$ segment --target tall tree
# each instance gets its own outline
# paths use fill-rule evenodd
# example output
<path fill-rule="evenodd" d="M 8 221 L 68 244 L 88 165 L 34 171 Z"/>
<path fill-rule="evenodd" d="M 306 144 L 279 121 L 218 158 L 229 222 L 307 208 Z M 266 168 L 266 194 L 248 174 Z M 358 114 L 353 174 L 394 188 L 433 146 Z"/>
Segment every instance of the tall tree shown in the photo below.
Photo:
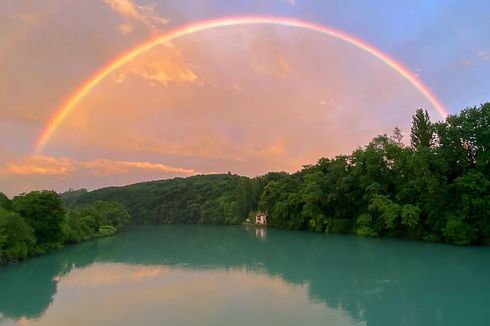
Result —
<path fill-rule="evenodd" d="M 35 242 L 32 229 L 21 216 L 14 212 L 8 211 L 0 207 L 0 261 L 9 261 L 23 259 L 27 257 Z"/>
<path fill-rule="evenodd" d="M 430 116 L 426 110 L 418 109 L 415 114 L 412 118 L 411 139 L 411 144 L 413 148 L 418 149 L 423 147 L 428 148 L 432 146 L 433 142 L 434 133 L 434 129 L 430 120 Z"/>
<path fill-rule="evenodd" d="M 1 192 L 0 193 L 0 207 L 6 209 L 6 210 L 10 210 L 11 208 L 11 202 L 7 196 Z"/>
<path fill-rule="evenodd" d="M 23 217 L 34 230 L 34 234 L 42 250 L 59 246 L 62 241 L 62 232 L 61 225 L 64 219 L 65 213 L 62 200 L 56 192 L 52 191 L 32 191 L 32 192 L 14 197 L 13 202 L 14 210 Z"/>

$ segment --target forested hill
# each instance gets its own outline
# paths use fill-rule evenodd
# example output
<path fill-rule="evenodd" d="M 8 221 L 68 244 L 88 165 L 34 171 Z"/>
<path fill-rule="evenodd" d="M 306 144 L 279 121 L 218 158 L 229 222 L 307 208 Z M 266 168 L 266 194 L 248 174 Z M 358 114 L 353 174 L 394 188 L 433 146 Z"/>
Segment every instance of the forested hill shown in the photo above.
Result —
<path fill-rule="evenodd" d="M 264 186 L 258 178 L 254 179 L 230 174 L 215 174 L 211 175 L 199 175 L 186 178 L 178 178 L 140 183 L 121 187 L 108 187 L 89 192 L 79 190 L 67 192 L 60 195 L 68 206 L 82 206 L 100 200 L 118 201 L 124 204 L 132 217 L 135 224 L 188 223 L 211 224 L 237 224 L 242 222 L 250 212 L 256 209 L 260 195 L 260 191 Z"/>
<path fill-rule="evenodd" d="M 490 103 L 478 107 L 468 108 L 455 115 L 448 116 L 445 121 L 433 123 L 426 110 L 417 110 L 413 117 L 413 123 L 409 134 L 410 146 L 403 139 L 403 133 L 396 127 L 391 135 L 378 135 L 365 147 L 356 149 L 351 155 L 341 155 L 332 159 L 322 158 L 315 164 L 293 174 L 273 173 L 251 179 L 234 175 L 206 175 L 137 184 L 124 187 L 106 188 L 90 192 L 64 193 L 66 203 L 82 205 L 99 200 L 117 201 L 124 204 L 137 223 L 239 223 L 256 210 L 267 212 L 269 226 L 293 229 L 309 229 L 317 232 L 348 233 L 373 237 L 388 236 L 458 244 L 481 244 L 490 242 Z"/>

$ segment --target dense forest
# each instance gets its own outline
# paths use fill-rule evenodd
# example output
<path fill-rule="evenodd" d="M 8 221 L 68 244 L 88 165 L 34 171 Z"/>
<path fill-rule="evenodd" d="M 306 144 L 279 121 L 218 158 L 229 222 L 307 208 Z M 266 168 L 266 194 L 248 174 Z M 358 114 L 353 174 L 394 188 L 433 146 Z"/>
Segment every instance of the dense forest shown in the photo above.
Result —
<path fill-rule="evenodd" d="M 468 108 L 456 115 L 449 115 L 444 122 L 432 123 L 426 111 L 417 110 L 413 118 L 409 147 L 404 144 L 400 130 L 396 127 L 392 135 L 381 135 L 374 138 L 366 147 L 357 149 L 350 155 L 342 155 L 332 159 L 320 159 L 317 164 L 305 167 L 302 171 L 268 183 L 262 193 L 258 207 L 268 213 L 270 225 L 292 229 L 309 229 L 320 232 L 343 233 L 354 233 L 360 236 L 379 237 L 398 237 L 464 245 L 473 244 L 488 244 L 490 240 L 490 151 L 490 103 L 478 107 Z"/>
<path fill-rule="evenodd" d="M 123 187 L 111 187 L 90 192 L 78 191 L 62 194 L 68 206 L 86 205 L 99 200 L 117 201 L 123 204 L 138 224 L 173 223 L 237 224 L 258 210 L 267 212 L 269 226 L 290 229 L 334 233 L 350 233 L 370 237 L 398 237 L 464 245 L 490 243 L 490 102 L 478 107 L 468 108 L 455 115 L 449 115 L 444 121 L 433 123 L 426 111 L 419 109 L 414 114 L 408 143 L 399 129 L 395 128 L 392 134 L 376 136 L 366 147 L 355 149 L 352 154 L 320 159 L 317 164 L 306 166 L 295 174 L 271 173 L 255 178 L 249 178 L 233 175 L 201 175 L 192 177 L 141 183 Z"/>
<path fill-rule="evenodd" d="M 132 218 L 132 224 L 165 224 L 188 223 L 211 224 L 239 224 L 260 210 L 268 214 L 268 225 L 273 227 L 331 233 L 350 233 L 367 237 L 396 237 L 462 245 L 490 243 L 490 102 L 478 107 L 468 108 L 455 115 L 449 115 L 444 121 L 432 123 L 426 110 L 418 109 L 413 117 L 410 139 L 405 142 L 401 131 L 396 127 L 392 134 L 376 136 L 366 147 L 355 149 L 352 154 L 320 159 L 316 164 L 307 166 L 295 173 L 276 172 L 253 178 L 227 174 L 203 175 L 142 183 L 121 187 L 109 187 L 89 192 L 83 189 L 57 194 L 51 191 L 37 191 L 17 196 L 11 200 L 0 194 L 0 256 L 2 261 L 21 259 L 63 245 L 113 233 Z"/>
<path fill-rule="evenodd" d="M 250 212 L 256 210 L 260 196 L 260 192 L 266 184 L 261 182 L 262 178 L 250 179 L 245 177 L 229 174 L 201 175 L 184 178 L 177 178 L 165 180 L 140 183 L 122 187 L 108 187 L 89 192 L 83 190 L 71 191 L 61 194 L 67 206 L 72 207 L 88 205 L 97 200 L 113 201 L 123 203 L 132 217 L 134 224 L 238 224 L 244 221 Z"/>
<path fill-rule="evenodd" d="M 15 261 L 61 247 L 65 244 L 78 242 L 98 237 L 112 235 L 119 228 L 130 221 L 130 216 L 121 203 L 113 202 L 96 201 L 86 206 L 67 210 L 60 196 L 53 191 L 35 191 L 19 195 L 10 200 L 2 193 L 0 193 L 0 264 Z"/>

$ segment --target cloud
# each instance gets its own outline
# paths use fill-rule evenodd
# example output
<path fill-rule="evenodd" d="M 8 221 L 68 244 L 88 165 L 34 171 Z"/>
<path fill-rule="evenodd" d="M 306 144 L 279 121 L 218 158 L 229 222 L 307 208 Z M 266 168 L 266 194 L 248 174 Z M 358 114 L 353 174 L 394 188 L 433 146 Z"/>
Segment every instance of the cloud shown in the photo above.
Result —
<path fill-rule="evenodd" d="M 132 24 L 126 23 L 118 26 L 118 30 L 119 30 L 121 34 L 125 35 L 130 34 L 133 30 L 134 28 Z"/>
<path fill-rule="evenodd" d="M 153 31 L 158 31 L 162 30 L 164 26 L 168 24 L 169 20 L 161 17 L 157 14 L 153 5 L 138 5 L 130 0 L 102 0 L 107 4 L 117 13 L 125 19 L 125 23 L 118 26 L 118 30 L 124 35 L 131 33 L 134 28 L 134 24 L 141 24 Z"/>
<path fill-rule="evenodd" d="M 284 58 L 280 57 L 277 59 L 278 75 L 284 78 L 288 76 L 290 72 L 290 67 L 286 60 Z"/>
<path fill-rule="evenodd" d="M 112 75 L 112 80 L 118 84 L 124 82 L 128 76 L 138 77 L 148 81 L 151 86 L 161 85 L 167 87 L 170 82 L 177 81 L 193 83 L 198 81 L 198 76 L 193 65 L 187 60 L 183 56 L 181 49 L 170 44 L 166 44 L 134 60 L 127 64 Z"/>
<path fill-rule="evenodd" d="M 325 99 L 320 100 L 320 105 L 325 106 L 331 106 L 336 102 L 331 98 L 327 100 Z"/>
<path fill-rule="evenodd" d="M 141 170 L 168 173 L 173 173 L 183 175 L 193 175 L 198 173 L 191 169 L 187 169 L 170 166 L 160 163 L 124 161 L 119 161 L 104 159 L 98 159 L 87 161 L 79 161 L 68 158 L 61 158 L 39 155 L 25 156 L 19 160 L 5 163 L 0 169 L 0 178 L 4 178 L 14 176 L 29 176 L 33 175 L 56 176 L 65 176 L 77 172 L 81 172 L 81 170 L 88 175 L 104 176 L 111 175 L 118 175 L 133 172 L 136 170 Z"/>
<path fill-rule="evenodd" d="M 287 78 L 290 74 L 291 70 L 290 65 L 285 57 L 278 55 L 271 54 L 270 58 L 261 54 L 255 58 L 261 58 L 259 59 L 252 59 L 251 67 L 258 75 L 263 76 L 272 76 L 278 78 Z"/>
<path fill-rule="evenodd" d="M 6 166 L 0 168 L 0 178 L 8 176 L 12 176 L 19 175 L 23 176 L 36 175 L 44 175 L 48 176 L 65 175 L 74 171 L 75 167 L 72 162 L 66 159 L 57 159 L 50 157 L 40 156 L 42 157 L 34 157 L 23 161 L 25 162 L 10 162 L 4 165 Z"/>
<path fill-rule="evenodd" d="M 249 62 L 250 67 L 259 75 L 264 76 L 273 76 L 277 78 L 285 78 L 289 76 L 291 72 L 291 67 L 287 42 L 278 35 L 278 33 L 273 30 L 263 30 L 255 39 L 250 42 L 249 49 L 250 53 Z"/>
<path fill-rule="evenodd" d="M 70 174 L 83 169 L 85 173 L 95 175 L 114 175 L 135 172 L 131 170 L 142 170 L 167 173 L 176 173 L 184 175 L 193 175 L 198 173 L 191 169 L 186 169 L 170 166 L 160 163 L 121 161 L 116 161 L 105 159 L 97 159 L 89 161 L 79 161 L 67 158 L 58 158 L 49 156 L 37 155 L 25 157 L 18 161 L 14 162 L 9 162 L 0 167 L 0 178 L 9 176 L 22 175 L 24 176 L 35 175 L 58 176 Z"/>
<path fill-rule="evenodd" d="M 486 50 L 479 50 L 470 57 L 472 58 L 463 58 L 460 62 L 462 65 L 467 66 L 472 66 L 481 64 L 489 60 L 490 60 L 490 51 Z"/>
<path fill-rule="evenodd" d="M 477 52 L 477 56 L 482 60 L 485 61 L 490 60 L 490 51 L 482 50 L 481 50 Z"/>
<path fill-rule="evenodd" d="M 114 83 L 118 84 L 122 83 L 126 79 L 126 75 L 122 73 L 117 73 L 119 74 L 114 74 L 112 75 L 112 79 L 114 82 Z"/>
<path fill-rule="evenodd" d="M 135 169 L 168 173 L 176 173 L 184 175 L 194 175 L 198 173 L 191 169 L 187 169 L 169 166 L 161 163 L 142 162 L 120 161 L 114 161 L 106 159 L 97 159 L 92 161 L 87 161 L 77 162 L 77 165 L 81 168 L 87 169 L 98 175 L 109 175 L 129 173 Z"/>
<path fill-rule="evenodd" d="M 186 67 L 182 69 L 174 69 L 177 67 L 172 67 L 172 69 L 168 69 L 167 67 L 156 64 L 146 64 L 143 68 L 139 73 L 140 76 L 149 81 L 154 85 L 155 83 L 159 83 L 167 87 L 168 82 L 177 80 L 184 81 L 192 82 L 196 80 L 197 76 L 190 68 Z"/>
<path fill-rule="evenodd" d="M 71 188 L 84 188 L 93 189 L 111 185 L 124 185 L 147 180 L 156 180 L 195 175 L 199 173 L 191 168 L 183 168 L 156 162 L 145 161 L 113 160 L 102 158 L 87 160 L 80 160 L 69 157 L 56 157 L 44 155 L 23 155 L 0 148 L 0 156 L 2 160 L 0 164 L 0 190 L 10 196 L 39 189 L 51 189 L 61 192 Z"/>

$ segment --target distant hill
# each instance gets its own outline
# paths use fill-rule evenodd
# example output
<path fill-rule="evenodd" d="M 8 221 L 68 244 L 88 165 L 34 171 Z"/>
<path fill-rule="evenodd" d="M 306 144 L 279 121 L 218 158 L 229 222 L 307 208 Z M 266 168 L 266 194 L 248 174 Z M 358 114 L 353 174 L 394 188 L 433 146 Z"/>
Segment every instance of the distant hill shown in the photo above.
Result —
<path fill-rule="evenodd" d="M 84 189 L 65 192 L 60 194 L 66 205 L 70 207 L 88 205 L 98 200 L 121 202 L 125 206 L 132 217 L 135 224 L 197 223 L 204 224 L 238 224 L 246 218 L 249 212 L 257 207 L 261 188 L 258 180 L 231 174 L 213 174 L 211 175 L 199 175 L 186 178 L 176 178 L 164 180 L 139 183 L 126 186 L 104 188 L 88 192 Z"/>

